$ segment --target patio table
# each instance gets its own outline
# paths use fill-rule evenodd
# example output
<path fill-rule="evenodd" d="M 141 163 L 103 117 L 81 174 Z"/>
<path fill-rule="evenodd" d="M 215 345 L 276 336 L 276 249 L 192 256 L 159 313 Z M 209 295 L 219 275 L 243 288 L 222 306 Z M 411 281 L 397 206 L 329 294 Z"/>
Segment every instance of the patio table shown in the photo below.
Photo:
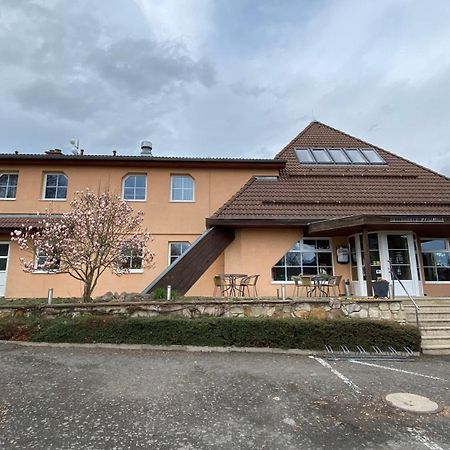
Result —
<path fill-rule="evenodd" d="M 323 284 L 327 282 L 331 277 L 330 275 L 326 274 L 321 274 L 319 275 L 313 275 L 311 276 L 307 275 L 303 275 L 303 277 L 307 277 L 306 276 L 310 277 L 312 282 L 313 286 L 310 293 L 311 297 L 314 293 L 315 297 L 318 292 L 320 296 L 327 296 L 328 292 L 320 286 Z"/>
<path fill-rule="evenodd" d="M 243 294 L 243 290 L 242 292 L 239 286 L 238 281 L 239 280 L 249 275 L 246 274 L 240 274 L 231 273 L 227 274 L 223 274 L 224 279 L 228 281 L 228 284 L 225 285 L 224 293 L 227 293 L 228 296 L 233 297 L 242 296 Z"/>

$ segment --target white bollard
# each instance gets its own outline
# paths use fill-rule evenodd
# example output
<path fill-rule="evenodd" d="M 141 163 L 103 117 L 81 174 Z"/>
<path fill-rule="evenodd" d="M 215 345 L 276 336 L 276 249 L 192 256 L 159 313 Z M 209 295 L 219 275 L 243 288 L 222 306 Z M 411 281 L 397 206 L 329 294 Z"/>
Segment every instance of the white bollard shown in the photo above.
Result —
<path fill-rule="evenodd" d="M 171 285 L 168 285 L 167 288 L 167 300 L 171 300 Z"/>
<path fill-rule="evenodd" d="M 283 284 L 281 287 L 282 296 L 282 300 L 286 300 L 286 286 Z"/>
<path fill-rule="evenodd" d="M 50 305 L 52 304 L 53 296 L 53 288 L 49 288 L 48 291 L 48 304 Z"/>

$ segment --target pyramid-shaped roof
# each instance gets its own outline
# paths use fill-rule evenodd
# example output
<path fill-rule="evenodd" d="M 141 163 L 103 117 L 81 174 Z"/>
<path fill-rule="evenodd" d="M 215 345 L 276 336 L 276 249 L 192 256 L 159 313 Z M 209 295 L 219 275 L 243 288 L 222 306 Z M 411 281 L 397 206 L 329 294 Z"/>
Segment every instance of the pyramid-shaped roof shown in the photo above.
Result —
<path fill-rule="evenodd" d="M 263 219 L 268 220 L 289 219 L 306 222 L 366 214 L 393 215 L 397 214 L 450 215 L 450 179 L 399 156 L 322 123 L 313 121 L 277 154 L 276 158 L 286 160 L 286 168 L 281 170 L 277 180 L 258 177 L 253 178 L 234 196 L 213 215 L 210 222 L 234 219 Z M 300 164 L 296 154 L 298 148 L 372 148 L 383 158 L 386 164 L 376 165 L 346 165 Z"/>

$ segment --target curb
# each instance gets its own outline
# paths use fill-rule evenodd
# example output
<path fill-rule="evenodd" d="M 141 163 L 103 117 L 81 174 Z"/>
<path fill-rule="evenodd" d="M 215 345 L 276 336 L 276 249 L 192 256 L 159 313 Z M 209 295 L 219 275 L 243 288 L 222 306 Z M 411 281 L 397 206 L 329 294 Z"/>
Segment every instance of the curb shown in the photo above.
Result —
<path fill-rule="evenodd" d="M 0 344 L 10 344 L 27 347 L 71 348 L 104 349 L 133 350 L 160 351 L 170 351 L 204 353 L 249 353 L 272 354 L 292 355 L 305 356 L 315 355 L 320 352 L 311 350 L 295 349 L 286 349 L 262 347 L 224 347 L 180 345 L 165 345 L 137 344 L 122 344 L 100 343 L 87 343 L 83 344 L 77 343 L 56 343 L 36 342 L 18 341 L 0 340 Z"/>

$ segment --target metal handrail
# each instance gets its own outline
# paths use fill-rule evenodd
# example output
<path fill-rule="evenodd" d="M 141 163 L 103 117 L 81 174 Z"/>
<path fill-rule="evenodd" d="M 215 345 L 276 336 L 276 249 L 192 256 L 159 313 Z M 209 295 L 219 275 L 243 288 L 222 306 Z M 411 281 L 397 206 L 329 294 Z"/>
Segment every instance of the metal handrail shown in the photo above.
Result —
<path fill-rule="evenodd" d="M 388 261 L 389 267 L 389 271 L 392 277 L 396 279 L 398 281 L 415 308 L 415 312 L 416 320 L 417 327 L 419 327 L 419 314 L 420 308 L 413 298 L 409 293 L 404 285 L 392 269 L 392 263 L 390 259 Z M 394 286 L 393 288 L 393 298 L 394 296 Z"/>

